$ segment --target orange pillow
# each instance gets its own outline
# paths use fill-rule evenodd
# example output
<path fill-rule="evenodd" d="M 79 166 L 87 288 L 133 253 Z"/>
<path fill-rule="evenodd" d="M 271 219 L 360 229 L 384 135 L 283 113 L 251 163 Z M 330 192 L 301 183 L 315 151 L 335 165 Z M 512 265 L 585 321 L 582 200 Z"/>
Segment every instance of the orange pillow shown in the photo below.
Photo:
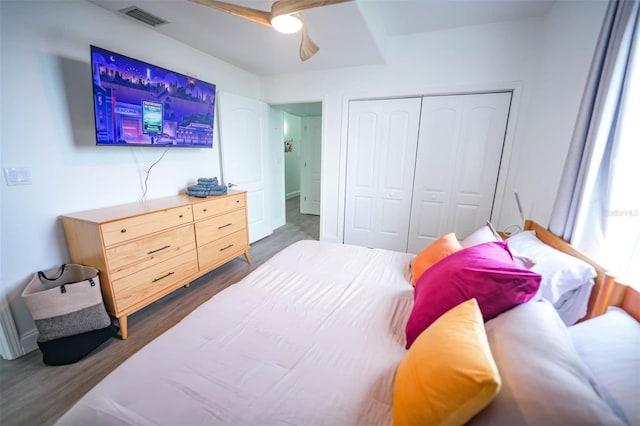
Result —
<path fill-rule="evenodd" d="M 464 425 L 488 405 L 497 396 L 502 384 L 498 369 L 490 348 L 481 311 L 475 299 L 469 299 L 445 313 L 419 335 L 397 368 L 394 384 L 393 399 L 393 426 L 433 425 Z M 486 419 L 500 424 L 499 418 Z"/>
<path fill-rule="evenodd" d="M 424 271 L 440 260 L 462 249 L 463 248 L 457 240 L 455 233 L 450 233 L 440 237 L 425 249 L 415 256 L 410 265 L 412 274 L 412 285 L 414 286 Z"/>

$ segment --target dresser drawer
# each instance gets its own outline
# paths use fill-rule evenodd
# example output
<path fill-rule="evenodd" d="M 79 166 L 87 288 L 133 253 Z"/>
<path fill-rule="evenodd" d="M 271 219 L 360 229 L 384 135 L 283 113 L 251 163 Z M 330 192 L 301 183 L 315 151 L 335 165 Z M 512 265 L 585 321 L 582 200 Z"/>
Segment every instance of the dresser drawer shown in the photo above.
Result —
<path fill-rule="evenodd" d="M 106 250 L 107 263 L 112 280 L 117 280 L 188 251 L 195 249 L 195 241 L 193 227 L 192 225 L 188 225 L 171 230 L 149 237 L 140 239 L 110 248 Z"/>
<path fill-rule="evenodd" d="M 215 198 L 211 200 L 193 204 L 193 212 L 194 220 L 198 220 L 223 213 L 240 208 L 245 207 L 245 199 L 244 194 L 240 194 L 228 195 Z"/>
<path fill-rule="evenodd" d="M 212 265 L 222 261 L 231 257 L 235 257 L 248 248 L 248 239 L 246 229 L 242 230 L 234 233 L 198 248 L 198 261 L 200 269 L 205 269 Z"/>
<path fill-rule="evenodd" d="M 99 270 L 101 289 L 106 310 L 119 321 L 121 339 L 128 339 L 128 317 L 134 313 L 227 262 L 244 253 L 246 260 L 250 263 L 246 209 L 246 192 L 230 190 L 228 194 L 202 199 L 181 194 L 173 196 L 78 212 L 62 216 L 63 223 L 72 263 L 93 265 Z"/>
<path fill-rule="evenodd" d="M 191 250 L 162 262 L 113 282 L 117 311 L 122 312 L 128 308 L 194 274 L 198 271 L 197 260 L 197 255 L 195 250 Z"/>
<path fill-rule="evenodd" d="M 196 240 L 198 247 L 202 246 L 225 236 L 246 228 L 246 218 L 245 214 L 246 210 L 243 209 L 220 215 L 197 223 L 195 225 Z"/>
<path fill-rule="evenodd" d="M 166 229 L 189 223 L 193 221 L 192 209 L 191 205 L 186 205 L 175 208 L 164 210 L 137 216 L 102 224 L 101 229 L 104 245 L 108 247 L 120 243 L 124 242 Z"/>

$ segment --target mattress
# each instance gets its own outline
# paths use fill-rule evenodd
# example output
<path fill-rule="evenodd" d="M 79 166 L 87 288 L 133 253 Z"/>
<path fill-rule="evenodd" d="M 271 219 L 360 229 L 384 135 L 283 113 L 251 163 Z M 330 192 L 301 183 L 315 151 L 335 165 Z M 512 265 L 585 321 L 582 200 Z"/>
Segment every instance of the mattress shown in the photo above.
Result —
<path fill-rule="evenodd" d="M 640 323 L 623 310 L 616 307 L 609 307 L 606 313 L 602 315 L 576 325 L 569 327 L 569 333 L 576 349 L 584 362 L 593 374 L 599 386 L 599 390 L 614 412 L 626 423 L 632 425 L 640 425 Z"/>
<path fill-rule="evenodd" d="M 404 328 L 413 304 L 409 264 L 414 255 L 383 250 L 314 241 L 301 241 L 283 250 L 238 283 L 216 295 L 122 364 L 89 392 L 57 422 L 64 425 L 128 424 L 153 425 L 202 424 L 265 425 L 281 424 L 334 425 L 387 425 L 392 423 L 392 398 L 395 369 L 406 353 Z"/>

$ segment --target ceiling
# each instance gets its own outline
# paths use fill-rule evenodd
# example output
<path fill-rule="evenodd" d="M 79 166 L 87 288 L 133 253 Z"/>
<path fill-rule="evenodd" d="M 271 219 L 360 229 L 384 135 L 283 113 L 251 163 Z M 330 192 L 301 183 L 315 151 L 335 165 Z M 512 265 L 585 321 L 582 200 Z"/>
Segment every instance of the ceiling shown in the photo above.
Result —
<path fill-rule="evenodd" d="M 185 0 L 87 0 L 98 6 L 113 12 L 126 19 L 152 29 L 241 68 L 261 76 L 384 63 L 383 47 L 387 38 L 458 27 L 540 16 L 547 12 L 555 0 L 360 0 L 304 10 L 307 32 L 321 49 L 317 54 L 305 62 L 301 62 L 298 55 L 300 34 L 285 35 L 265 26 Z M 134 6 L 169 22 L 152 28 L 117 11 Z M 272 2 L 263 0 L 230 0 L 236 4 L 268 11 Z"/>

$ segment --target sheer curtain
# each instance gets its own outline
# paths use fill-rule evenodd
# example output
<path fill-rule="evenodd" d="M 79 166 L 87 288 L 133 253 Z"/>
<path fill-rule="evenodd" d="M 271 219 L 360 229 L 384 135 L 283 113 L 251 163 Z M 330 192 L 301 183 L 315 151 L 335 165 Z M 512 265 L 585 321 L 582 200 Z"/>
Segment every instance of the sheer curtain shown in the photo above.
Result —
<path fill-rule="evenodd" d="M 593 246 L 584 247 L 604 265 L 632 283 L 640 286 L 640 40 L 639 31 L 636 26 L 634 50 L 629 67 L 630 72 L 623 96 L 621 111 L 611 158 L 610 184 L 607 192 L 604 228 L 602 242 Z"/>
<path fill-rule="evenodd" d="M 640 277 L 640 91 L 640 50 L 638 36 L 639 0 L 612 0 L 609 4 L 592 64 L 550 224 L 550 230 L 589 254 L 606 268 L 638 282 Z"/>

